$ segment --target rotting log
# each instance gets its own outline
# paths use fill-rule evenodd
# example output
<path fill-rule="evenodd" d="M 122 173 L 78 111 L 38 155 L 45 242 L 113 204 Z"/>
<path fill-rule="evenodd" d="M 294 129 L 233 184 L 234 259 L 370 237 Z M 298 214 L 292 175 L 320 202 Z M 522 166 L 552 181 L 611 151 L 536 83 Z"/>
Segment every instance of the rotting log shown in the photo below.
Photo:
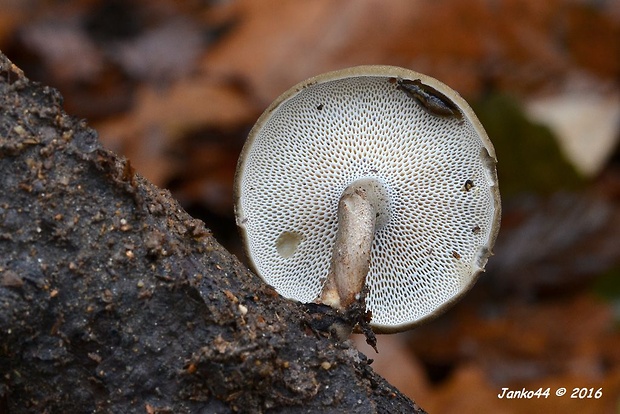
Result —
<path fill-rule="evenodd" d="M 306 306 L 284 299 L 222 248 L 200 221 L 188 216 L 167 191 L 157 188 L 135 173 L 128 161 L 102 148 L 93 129 L 63 112 L 61 95 L 55 90 L 28 80 L 4 55 L 0 58 L 0 413 L 44 412 L 49 413 L 161 413 L 292 412 L 395 413 L 424 412 L 372 370 L 368 359 L 350 344 L 318 333 Z"/>

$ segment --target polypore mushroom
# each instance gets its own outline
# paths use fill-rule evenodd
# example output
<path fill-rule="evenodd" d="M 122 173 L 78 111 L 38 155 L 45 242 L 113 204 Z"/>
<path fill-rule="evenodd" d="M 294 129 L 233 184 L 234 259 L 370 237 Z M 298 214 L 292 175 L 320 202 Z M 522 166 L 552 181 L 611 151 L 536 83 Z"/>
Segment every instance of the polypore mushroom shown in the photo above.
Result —
<path fill-rule="evenodd" d="M 343 310 L 359 299 L 367 287 L 366 306 L 372 313 L 371 326 L 378 332 L 391 332 L 406 329 L 442 311 L 470 288 L 484 268 L 499 229 L 500 205 L 494 148 L 471 108 L 456 92 L 433 78 L 405 69 L 386 66 L 361 66 L 320 75 L 298 84 L 276 99 L 261 116 L 250 133 L 239 160 L 235 188 L 237 223 L 241 231 L 250 265 L 283 296 L 303 302 L 320 302 Z"/>

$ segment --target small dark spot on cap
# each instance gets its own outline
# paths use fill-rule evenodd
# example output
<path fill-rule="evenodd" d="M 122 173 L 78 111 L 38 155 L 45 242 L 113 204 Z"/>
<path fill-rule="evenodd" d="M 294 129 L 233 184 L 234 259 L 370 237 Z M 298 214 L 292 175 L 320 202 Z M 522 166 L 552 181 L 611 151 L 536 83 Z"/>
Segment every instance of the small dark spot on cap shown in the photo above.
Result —
<path fill-rule="evenodd" d="M 463 186 L 462 190 L 466 192 L 470 191 L 470 190 L 475 186 L 473 181 L 468 179 L 469 180 L 466 180 L 464 185 Z"/>
<path fill-rule="evenodd" d="M 452 257 L 454 257 L 456 259 L 460 259 L 461 257 L 462 256 L 455 251 L 452 252 Z"/>
<path fill-rule="evenodd" d="M 324 106 L 323 104 L 319 104 L 316 108 L 318 110 L 322 110 Z"/>
<path fill-rule="evenodd" d="M 481 230 L 481 228 L 477 225 L 472 228 L 473 235 L 474 234 L 479 234 Z"/>

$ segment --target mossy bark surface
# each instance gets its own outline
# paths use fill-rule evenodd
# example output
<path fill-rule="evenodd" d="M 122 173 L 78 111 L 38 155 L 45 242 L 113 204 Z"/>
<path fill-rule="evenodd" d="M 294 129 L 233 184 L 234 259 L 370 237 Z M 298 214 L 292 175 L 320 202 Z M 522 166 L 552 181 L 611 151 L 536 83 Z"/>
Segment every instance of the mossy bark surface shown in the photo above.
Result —
<path fill-rule="evenodd" d="M 167 191 L 155 187 L 135 173 L 129 162 L 102 148 L 93 129 L 62 112 L 62 97 L 53 89 L 30 81 L 0 53 L 0 413 L 47 412 L 163 413 L 296 412 L 391 413 L 423 411 L 373 372 L 367 359 L 351 346 L 314 330 L 316 319 L 304 305 L 284 299 L 223 249 L 199 220 L 189 217 Z"/>

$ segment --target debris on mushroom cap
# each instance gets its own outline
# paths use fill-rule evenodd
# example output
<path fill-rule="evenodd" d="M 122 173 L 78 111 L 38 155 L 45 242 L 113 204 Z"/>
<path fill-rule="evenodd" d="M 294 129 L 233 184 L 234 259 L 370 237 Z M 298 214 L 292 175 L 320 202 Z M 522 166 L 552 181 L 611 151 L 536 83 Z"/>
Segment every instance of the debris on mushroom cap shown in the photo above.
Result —
<path fill-rule="evenodd" d="M 328 273 L 337 229 L 337 209 L 342 192 L 353 182 L 363 179 L 373 180 L 386 199 L 379 208 L 366 283 L 370 291 L 365 302 L 371 312 L 373 329 L 385 332 L 403 330 L 438 313 L 471 287 L 487 262 L 499 228 L 500 202 L 493 146 L 470 107 L 456 92 L 432 78 L 406 69 L 386 66 L 362 66 L 321 75 L 296 85 L 277 99 L 259 119 L 250 133 L 239 161 L 235 185 L 237 222 L 245 241 L 248 257 L 255 270 L 283 296 L 305 302 L 317 300 Z"/>

